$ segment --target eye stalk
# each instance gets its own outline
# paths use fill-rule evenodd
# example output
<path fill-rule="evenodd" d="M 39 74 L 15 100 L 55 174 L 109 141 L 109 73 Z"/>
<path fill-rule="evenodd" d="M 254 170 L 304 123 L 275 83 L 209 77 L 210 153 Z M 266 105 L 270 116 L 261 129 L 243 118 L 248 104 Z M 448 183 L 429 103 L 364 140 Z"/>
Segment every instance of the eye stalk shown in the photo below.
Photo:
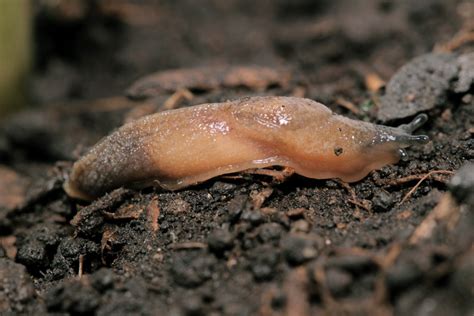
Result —
<path fill-rule="evenodd" d="M 407 124 L 403 124 L 397 127 L 404 130 L 408 133 L 412 133 L 413 132 L 417 129 L 423 125 L 428 121 L 428 117 L 427 115 L 423 113 L 416 116 L 411 122 Z"/>
<path fill-rule="evenodd" d="M 403 132 L 395 136 L 395 141 L 396 141 L 407 146 L 422 144 L 425 144 L 429 142 L 429 137 L 426 135 L 411 135 L 414 131 L 426 123 L 429 117 L 425 114 L 418 114 L 410 123 L 401 125 L 395 128 Z M 402 159 L 405 156 L 401 155 Z"/>

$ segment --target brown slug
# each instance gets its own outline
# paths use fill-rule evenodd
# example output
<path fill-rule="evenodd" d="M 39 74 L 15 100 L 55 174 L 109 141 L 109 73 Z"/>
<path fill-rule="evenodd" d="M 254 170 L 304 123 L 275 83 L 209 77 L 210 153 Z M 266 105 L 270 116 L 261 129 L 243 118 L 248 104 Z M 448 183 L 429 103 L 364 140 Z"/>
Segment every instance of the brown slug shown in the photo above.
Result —
<path fill-rule="evenodd" d="M 428 136 L 410 134 L 428 120 L 425 114 L 418 115 L 411 123 L 394 128 L 350 119 L 336 114 L 325 106 L 310 99 L 291 97 L 248 97 L 233 101 L 200 105 L 153 114 L 126 124 L 94 146 L 89 152 L 75 163 L 64 188 L 68 195 L 74 198 L 90 200 L 121 186 L 144 186 L 157 185 L 165 189 L 174 190 L 198 183 L 220 175 L 249 169 L 281 166 L 293 168 L 295 172 L 306 177 L 319 179 L 336 178 L 349 182 L 357 181 L 365 177 L 371 170 L 378 169 L 385 165 L 394 163 L 407 156 L 403 148 L 416 144 L 423 144 L 429 140 Z"/>

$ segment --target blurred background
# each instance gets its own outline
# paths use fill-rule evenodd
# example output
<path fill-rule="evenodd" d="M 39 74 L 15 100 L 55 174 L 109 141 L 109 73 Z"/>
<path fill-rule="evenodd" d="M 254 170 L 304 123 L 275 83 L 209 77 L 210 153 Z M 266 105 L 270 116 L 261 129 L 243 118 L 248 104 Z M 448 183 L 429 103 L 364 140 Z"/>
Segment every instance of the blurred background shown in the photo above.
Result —
<path fill-rule="evenodd" d="M 383 79 L 388 79 L 408 58 L 430 50 L 438 43 L 449 39 L 469 18 L 468 1 L 448 0 L 397 1 L 377 0 L 332 1 L 328 0 L 231 0 L 227 1 L 209 0 L 196 1 L 142 0 L 0 0 L 0 96 L 1 114 L 31 104 L 48 104 L 69 100 L 91 99 L 121 94 L 136 78 L 162 69 L 224 64 L 284 65 L 296 70 L 308 82 L 319 88 L 313 92 L 320 99 L 332 98 L 337 91 L 360 85 L 367 73 L 375 72 Z"/>

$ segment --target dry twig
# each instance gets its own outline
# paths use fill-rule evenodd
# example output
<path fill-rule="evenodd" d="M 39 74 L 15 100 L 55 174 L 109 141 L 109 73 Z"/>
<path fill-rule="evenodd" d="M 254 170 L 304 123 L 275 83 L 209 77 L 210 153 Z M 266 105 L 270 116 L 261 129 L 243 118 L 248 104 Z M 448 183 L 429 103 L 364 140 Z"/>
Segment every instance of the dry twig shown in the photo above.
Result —
<path fill-rule="evenodd" d="M 436 227 L 441 223 L 445 223 L 448 227 L 448 229 L 453 229 L 459 218 L 459 206 L 455 202 L 450 193 L 446 193 L 441 199 L 437 205 L 430 213 L 420 224 L 413 233 L 410 238 L 409 241 L 410 244 L 415 244 L 422 240 L 429 238 L 433 232 Z"/>
<path fill-rule="evenodd" d="M 207 243 L 197 242 L 189 241 L 191 242 L 174 243 L 170 245 L 170 248 L 174 250 L 197 249 L 203 249 L 207 248 Z"/>
<path fill-rule="evenodd" d="M 455 173 L 453 171 L 445 170 L 435 170 L 429 172 L 422 177 L 421 178 L 417 183 L 404 197 L 399 204 L 400 205 L 404 203 L 416 190 L 421 184 L 424 181 L 431 176 L 435 174 L 447 174 L 451 175 Z"/>
<path fill-rule="evenodd" d="M 160 214 L 160 210 L 158 198 L 154 198 L 149 204 L 146 209 L 146 214 L 148 222 L 153 232 L 155 232 L 159 229 L 159 225 L 158 221 Z"/>
<path fill-rule="evenodd" d="M 194 96 L 190 90 L 186 89 L 180 89 L 174 93 L 164 102 L 163 107 L 166 110 L 175 109 L 178 103 L 183 99 L 185 99 L 189 101 L 193 99 L 195 97 Z"/>
<path fill-rule="evenodd" d="M 78 274 L 78 278 L 81 279 L 83 274 L 84 260 L 84 255 L 82 254 L 80 255 L 79 256 L 79 261 Z"/>
<path fill-rule="evenodd" d="M 436 45 L 434 49 L 434 51 L 439 52 L 451 52 L 468 43 L 473 42 L 474 42 L 474 31 L 467 31 L 463 29 L 454 36 L 451 40 L 446 43 Z"/>
<path fill-rule="evenodd" d="M 359 200 L 357 196 L 355 191 L 348 183 L 338 179 L 334 180 L 343 187 L 352 196 L 350 197 L 352 198 L 348 199 L 348 202 L 356 206 L 356 212 L 360 212 L 359 206 L 360 207 L 370 212 L 370 207 L 369 207 Z"/>
<path fill-rule="evenodd" d="M 353 103 L 341 97 L 338 97 L 335 101 L 338 105 L 350 111 L 355 114 L 360 114 L 361 112 L 359 108 Z"/>
<path fill-rule="evenodd" d="M 374 72 L 370 72 L 365 75 L 365 84 L 369 91 L 373 93 L 377 92 L 379 90 L 385 85 L 385 81 L 377 74 Z"/>
<path fill-rule="evenodd" d="M 285 314 L 288 316 L 301 316 L 310 315 L 310 306 L 307 292 L 308 280 L 307 273 L 305 267 L 300 267 L 295 269 L 288 273 L 283 285 L 283 287 L 287 297 L 286 310 Z"/>

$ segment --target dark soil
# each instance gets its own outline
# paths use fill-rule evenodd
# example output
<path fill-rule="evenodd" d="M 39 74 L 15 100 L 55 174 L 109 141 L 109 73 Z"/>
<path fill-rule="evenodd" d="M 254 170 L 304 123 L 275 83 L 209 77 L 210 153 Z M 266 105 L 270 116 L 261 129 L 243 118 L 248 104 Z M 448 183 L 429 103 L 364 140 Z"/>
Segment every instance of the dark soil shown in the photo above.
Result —
<path fill-rule="evenodd" d="M 341 1 L 280 0 L 276 1 L 167 1 L 139 0 L 98 1 L 60 1 L 58 6 L 38 5 L 35 9 L 36 68 L 32 85 L 32 108 L 3 119 L 0 130 L 0 311 L 26 314 L 171 315 L 337 315 L 474 315 L 474 166 L 474 99 L 472 42 L 455 43 L 458 35 L 472 30 L 473 5 L 462 0 L 391 1 L 379 0 Z M 427 145 L 407 148 L 409 159 L 373 172 L 357 183 L 346 184 L 336 180 L 314 180 L 295 175 L 281 184 L 263 175 L 246 174 L 221 177 L 173 193 L 151 188 L 142 190 L 118 189 L 88 204 L 68 198 L 61 187 L 74 161 L 99 139 L 127 121 L 166 108 L 232 99 L 251 95 L 299 95 L 323 102 L 334 111 L 352 118 L 390 125 L 406 124 L 418 112 L 427 113 L 430 119 L 419 131 L 432 139 Z M 193 77 L 184 77 L 167 86 L 137 101 L 125 98 L 126 91 L 138 79 L 158 71 L 176 68 L 192 68 Z M 289 80 L 261 77 L 257 85 L 244 81 L 225 82 L 223 68 L 231 65 L 268 68 L 292 74 Z M 177 89 L 188 88 L 193 93 L 170 102 L 174 83 Z M 388 83 L 386 89 L 376 83 Z"/>

